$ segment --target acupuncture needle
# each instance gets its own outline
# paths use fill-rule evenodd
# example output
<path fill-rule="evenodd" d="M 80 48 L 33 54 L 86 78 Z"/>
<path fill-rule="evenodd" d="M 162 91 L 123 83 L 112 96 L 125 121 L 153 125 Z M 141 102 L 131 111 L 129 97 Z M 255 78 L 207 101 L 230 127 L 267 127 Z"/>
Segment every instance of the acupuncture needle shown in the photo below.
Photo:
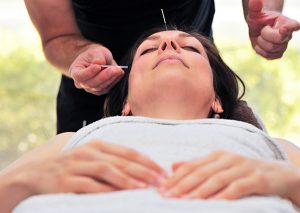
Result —
<path fill-rule="evenodd" d="M 162 14 L 164 23 L 165 25 L 166 30 L 168 30 L 165 17 L 164 14 L 163 9 L 161 9 Z"/>
<path fill-rule="evenodd" d="M 129 66 L 117 65 L 102 65 L 100 66 L 105 68 L 112 67 L 117 67 L 125 69 L 129 68 L 127 67 Z"/>

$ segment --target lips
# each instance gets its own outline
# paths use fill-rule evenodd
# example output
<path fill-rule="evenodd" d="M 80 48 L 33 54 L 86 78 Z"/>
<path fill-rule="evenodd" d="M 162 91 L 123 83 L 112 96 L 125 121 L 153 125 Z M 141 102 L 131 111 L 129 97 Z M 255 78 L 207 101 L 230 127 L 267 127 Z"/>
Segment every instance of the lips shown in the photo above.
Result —
<path fill-rule="evenodd" d="M 153 68 L 154 69 L 161 63 L 166 60 L 177 60 L 181 62 L 185 67 L 189 68 L 185 63 L 179 56 L 175 55 L 167 55 L 162 57 L 161 57 Z"/>

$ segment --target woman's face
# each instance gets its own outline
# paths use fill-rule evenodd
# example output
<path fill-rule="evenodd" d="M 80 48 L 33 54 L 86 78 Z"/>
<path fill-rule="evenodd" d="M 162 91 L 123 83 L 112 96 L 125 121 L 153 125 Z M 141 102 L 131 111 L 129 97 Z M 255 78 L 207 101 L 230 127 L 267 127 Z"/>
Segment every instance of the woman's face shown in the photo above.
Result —
<path fill-rule="evenodd" d="M 202 118 L 207 117 L 212 106 L 215 106 L 215 95 L 213 85 L 213 74 L 204 48 L 199 40 L 189 34 L 179 31 L 164 31 L 153 34 L 140 44 L 135 54 L 129 78 L 129 82 L 127 103 L 133 115 L 178 119 L 185 117 L 184 119 Z"/>

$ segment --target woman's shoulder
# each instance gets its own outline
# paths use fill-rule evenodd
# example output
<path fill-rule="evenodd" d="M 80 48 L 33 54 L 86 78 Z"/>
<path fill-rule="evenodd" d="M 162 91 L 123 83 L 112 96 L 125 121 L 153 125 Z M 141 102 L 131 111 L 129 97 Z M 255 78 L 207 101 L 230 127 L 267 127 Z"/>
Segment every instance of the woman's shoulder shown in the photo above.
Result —
<path fill-rule="evenodd" d="M 74 134 L 74 132 L 67 132 L 63 133 L 56 135 L 45 143 L 29 152 L 26 154 L 29 158 L 31 156 L 38 157 L 36 156 L 46 157 L 54 155 L 60 152 L 64 146 Z"/>

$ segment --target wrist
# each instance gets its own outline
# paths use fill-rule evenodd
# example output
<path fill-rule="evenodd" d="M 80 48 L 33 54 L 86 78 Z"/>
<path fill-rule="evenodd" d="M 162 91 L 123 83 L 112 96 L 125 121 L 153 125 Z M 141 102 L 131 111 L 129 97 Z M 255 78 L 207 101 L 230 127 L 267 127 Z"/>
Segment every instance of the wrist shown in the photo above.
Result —
<path fill-rule="evenodd" d="M 8 174 L 2 174 L 0 178 L 1 179 L 0 188 L 0 197 L 1 203 L 0 208 L 0 212 L 6 213 L 10 213 L 21 201 L 33 195 L 30 191 L 29 182 L 24 178 L 26 177 L 21 177 L 21 175 L 10 174 L 6 173 Z"/>
<path fill-rule="evenodd" d="M 293 202 L 296 206 L 300 208 L 300 169 L 298 168 L 297 168 L 293 179 L 292 182 L 290 189 L 290 192 L 288 196 L 288 199 Z"/>
<path fill-rule="evenodd" d="M 98 47 L 105 47 L 100 44 L 95 43 L 86 39 L 80 35 L 64 35 L 66 36 L 61 36 L 43 43 L 43 51 L 44 49 L 45 56 L 50 63 L 54 66 L 61 70 L 62 72 L 68 76 L 68 70 L 73 61 L 77 58 L 78 55 L 90 48 Z"/>

